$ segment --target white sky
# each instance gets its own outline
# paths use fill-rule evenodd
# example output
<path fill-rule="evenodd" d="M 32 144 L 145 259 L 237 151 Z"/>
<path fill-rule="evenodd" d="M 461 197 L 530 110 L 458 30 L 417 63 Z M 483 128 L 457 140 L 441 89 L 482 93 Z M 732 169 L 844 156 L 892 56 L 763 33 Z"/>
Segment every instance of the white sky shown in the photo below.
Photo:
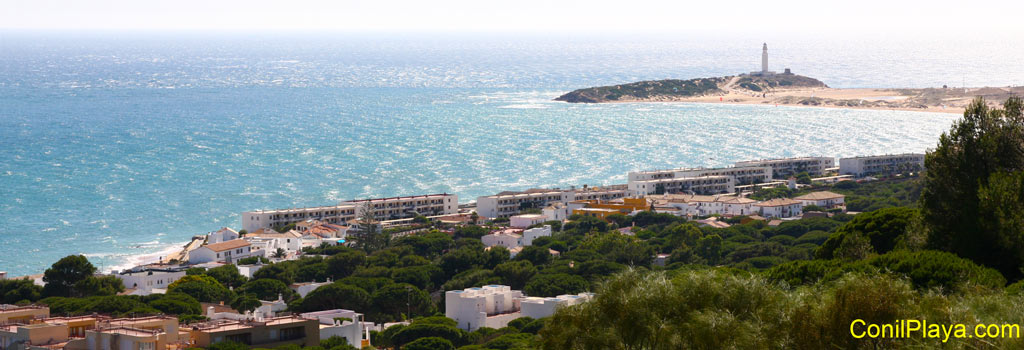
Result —
<path fill-rule="evenodd" d="M 762 1 L 652 1 L 604 0 L 572 1 L 416 0 L 188 0 L 166 1 L 139 0 L 0 0 L 0 29 L 70 29 L 217 30 L 232 31 L 277 30 L 418 32 L 425 31 L 541 32 L 560 31 L 614 32 L 803 33 L 849 33 L 853 32 L 934 34 L 941 33 L 980 34 L 997 33 L 1013 35 L 1024 35 L 1024 25 L 1020 24 L 1024 1 L 1017 0 L 939 1 L 868 0 Z"/>

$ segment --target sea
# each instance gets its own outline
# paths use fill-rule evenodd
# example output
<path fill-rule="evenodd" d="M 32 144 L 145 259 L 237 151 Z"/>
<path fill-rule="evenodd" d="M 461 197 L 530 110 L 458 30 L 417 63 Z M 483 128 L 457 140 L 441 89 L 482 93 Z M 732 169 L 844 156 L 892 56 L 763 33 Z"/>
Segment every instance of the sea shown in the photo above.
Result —
<path fill-rule="evenodd" d="M 818 78 L 833 87 L 1010 86 L 1024 82 L 1024 47 L 996 39 L 857 38 L 661 35 L 542 35 L 431 33 L 338 33 L 52 32 L 0 31 L 0 270 L 11 276 L 39 273 L 64 255 L 83 254 L 104 273 L 155 260 L 181 247 L 193 236 L 240 225 L 239 213 L 247 210 L 328 205 L 350 199 L 435 193 L 456 193 L 463 204 L 500 191 L 545 187 L 596 186 L 625 183 L 628 171 L 665 168 L 726 166 L 741 160 L 798 156 L 846 156 L 927 151 L 958 114 L 747 105 L 678 103 L 570 104 L 551 100 L 573 89 L 643 80 L 730 75 L 759 69 L 762 42 L 768 42 L 771 68 Z"/>

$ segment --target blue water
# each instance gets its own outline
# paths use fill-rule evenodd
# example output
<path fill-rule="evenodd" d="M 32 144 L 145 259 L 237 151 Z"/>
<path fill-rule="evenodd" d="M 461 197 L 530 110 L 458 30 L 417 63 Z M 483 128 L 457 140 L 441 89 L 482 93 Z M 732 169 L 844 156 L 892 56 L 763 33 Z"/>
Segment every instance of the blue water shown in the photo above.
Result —
<path fill-rule="evenodd" d="M 926 150 L 955 118 L 954 114 L 706 104 L 634 104 L 580 105 L 551 102 L 559 94 L 578 87 L 647 79 L 717 75 L 753 70 L 759 65 L 760 39 L 705 42 L 684 39 L 632 41 L 621 38 L 446 38 L 383 36 L 373 37 L 255 37 L 170 35 L 134 36 L 4 33 L 0 37 L 0 241 L 0 269 L 13 275 L 36 273 L 66 254 L 84 253 L 105 271 L 140 261 L 145 254 L 157 255 L 197 234 L 239 224 L 238 212 L 251 209 L 323 205 L 354 198 L 447 192 L 459 194 L 462 203 L 507 189 L 623 183 L 630 170 L 685 166 L 720 166 L 747 159 L 808 155 L 846 156 Z M 1020 49 L 992 43 L 889 43 L 878 49 L 871 43 L 802 39 L 769 44 L 775 62 L 838 87 L 968 85 L 1012 85 L 1024 80 Z M 993 54 L 979 57 L 947 49 L 958 46 L 990 50 Z"/>

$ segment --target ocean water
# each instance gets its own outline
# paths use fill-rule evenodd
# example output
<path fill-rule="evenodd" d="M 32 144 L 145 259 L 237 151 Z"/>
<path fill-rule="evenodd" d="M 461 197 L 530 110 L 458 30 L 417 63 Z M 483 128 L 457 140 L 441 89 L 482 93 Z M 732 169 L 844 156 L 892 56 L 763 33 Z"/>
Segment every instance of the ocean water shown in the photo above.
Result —
<path fill-rule="evenodd" d="M 755 70 L 759 63 L 760 39 L 712 41 L 678 38 L 637 41 L 627 38 L 560 38 L 385 36 L 201 36 L 193 34 L 114 35 L 113 34 L 0 33 L 0 235 L 0 270 L 16 275 L 40 272 L 63 255 L 83 253 L 105 272 L 166 254 L 197 234 L 240 225 L 239 213 L 245 210 L 332 204 L 346 199 L 445 192 L 458 194 L 463 203 L 504 190 L 624 183 L 627 171 L 684 166 L 723 166 L 739 160 L 808 155 L 844 156 L 925 151 L 956 118 L 956 114 L 685 103 L 581 105 L 550 101 L 573 88 L 646 79 L 699 77 Z M 1015 85 L 1024 79 L 1023 48 L 974 41 L 875 44 L 811 39 L 769 42 L 771 57 L 786 66 L 837 87 L 875 87 L 957 85 Z M 977 57 L 950 47 L 991 50 L 992 55 Z"/>

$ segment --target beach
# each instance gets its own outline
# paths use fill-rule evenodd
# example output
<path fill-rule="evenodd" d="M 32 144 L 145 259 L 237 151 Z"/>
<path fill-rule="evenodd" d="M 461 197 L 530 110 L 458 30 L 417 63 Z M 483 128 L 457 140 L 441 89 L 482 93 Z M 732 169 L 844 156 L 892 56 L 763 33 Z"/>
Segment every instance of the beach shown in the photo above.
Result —
<path fill-rule="evenodd" d="M 816 88 L 782 89 L 756 94 L 746 90 L 732 89 L 727 85 L 722 87 L 725 93 L 691 97 L 677 97 L 657 96 L 641 100 L 633 99 L 623 99 L 611 103 L 664 102 L 677 102 L 739 104 L 804 107 L 911 111 L 962 114 L 966 106 L 977 96 L 984 97 L 989 105 L 993 107 L 1000 105 L 1006 98 L 1014 94 L 1019 95 L 1024 94 L 1024 88 L 1020 87 L 950 88 L 910 89 L 844 88 Z"/>

